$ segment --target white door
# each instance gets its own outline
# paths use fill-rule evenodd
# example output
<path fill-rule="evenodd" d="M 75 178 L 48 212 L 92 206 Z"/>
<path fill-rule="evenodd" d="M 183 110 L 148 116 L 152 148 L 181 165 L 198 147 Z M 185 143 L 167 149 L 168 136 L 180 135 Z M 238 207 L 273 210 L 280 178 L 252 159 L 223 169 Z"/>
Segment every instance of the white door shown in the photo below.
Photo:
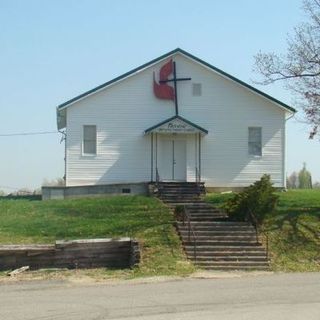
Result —
<path fill-rule="evenodd" d="M 161 160 L 162 158 L 160 169 L 160 180 L 177 181 L 186 181 L 186 141 L 181 139 L 163 139 L 162 141 Z"/>

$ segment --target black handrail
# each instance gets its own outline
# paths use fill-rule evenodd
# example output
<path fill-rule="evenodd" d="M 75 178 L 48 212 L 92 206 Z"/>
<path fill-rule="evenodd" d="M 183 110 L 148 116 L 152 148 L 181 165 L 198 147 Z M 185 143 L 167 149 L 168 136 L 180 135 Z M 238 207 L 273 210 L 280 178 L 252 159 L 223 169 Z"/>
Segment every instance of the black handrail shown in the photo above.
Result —
<path fill-rule="evenodd" d="M 191 224 L 190 214 L 189 213 L 186 205 L 184 205 L 183 208 L 184 208 L 183 213 L 183 224 L 185 227 L 185 219 L 187 220 L 188 226 L 188 241 L 191 242 L 191 234 L 193 238 L 193 240 L 194 261 L 196 264 L 197 258 L 196 250 L 197 248 L 197 238 L 194 229 Z"/>
<path fill-rule="evenodd" d="M 158 195 L 162 194 L 161 193 L 160 187 L 160 183 L 158 182 L 160 182 L 160 178 L 158 170 L 158 168 L 156 168 L 156 186 Z"/>
<path fill-rule="evenodd" d="M 200 176 L 198 167 L 194 168 L 196 169 L 196 182 L 197 192 L 200 197 L 201 194 L 200 180 Z"/>
<path fill-rule="evenodd" d="M 249 218 L 255 229 L 256 235 L 256 240 L 258 244 L 263 243 L 263 241 L 260 242 L 259 236 L 260 234 L 264 236 L 266 245 L 266 257 L 268 261 L 269 259 L 269 238 L 267 232 L 266 232 L 257 226 L 260 226 L 259 225 L 257 217 L 254 214 L 250 209 L 249 212 Z"/>

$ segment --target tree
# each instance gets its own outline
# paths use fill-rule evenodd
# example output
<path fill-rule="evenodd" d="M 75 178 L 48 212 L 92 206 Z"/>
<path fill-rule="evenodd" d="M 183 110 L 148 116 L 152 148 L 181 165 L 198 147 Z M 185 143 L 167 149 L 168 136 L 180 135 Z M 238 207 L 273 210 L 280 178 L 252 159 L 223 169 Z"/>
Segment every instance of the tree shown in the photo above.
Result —
<path fill-rule="evenodd" d="M 254 70 L 262 75 L 262 80 L 255 83 L 267 85 L 279 81 L 285 82 L 287 88 L 296 94 L 299 99 L 299 103 L 304 112 L 306 121 L 310 126 L 310 136 L 311 140 L 320 131 L 320 0 L 303 0 L 303 8 L 309 17 L 308 21 L 303 23 L 295 28 L 293 35 L 288 37 L 287 44 L 288 46 L 286 55 L 281 55 L 274 53 L 265 53 L 259 52 L 255 57 Z"/>
<path fill-rule="evenodd" d="M 65 182 L 64 178 L 57 178 L 52 180 L 44 179 L 42 185 L 45 186 L 65 186 Z"/>
<path fill-rule="evenodd" d="M 312 180 L 311 175 L 309 171 L 307 171 L 306 167 L 306 163 L 304 163 L 303 166 L 302 171 L 301 169 L 298 175 L 299 183 L 299 188 L 302 189 L 312 189 Z"/>
<path fill-rule="evenodd" d="M 293 172 L 287 179 L 287 188 L 290 189 L 296 189 L 297 187 L 297 180 L 298 180 L 296 172 Z"/>

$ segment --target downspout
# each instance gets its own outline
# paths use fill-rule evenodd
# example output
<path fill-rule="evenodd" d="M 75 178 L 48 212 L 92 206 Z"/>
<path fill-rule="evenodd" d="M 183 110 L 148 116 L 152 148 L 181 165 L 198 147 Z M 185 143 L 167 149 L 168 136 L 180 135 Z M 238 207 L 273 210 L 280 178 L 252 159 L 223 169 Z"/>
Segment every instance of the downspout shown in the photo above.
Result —
<path fill-rule="evenodd" d="M 58 130 L 58 132 L 62 134 L 61 141 L 60 139 L 60 144 L 64 141 L 65 146 L 64 147 L 64 174 L 63 178 L 66 186 L 66 150 L 67 152 L 66 148 L 67 148 L 66 144 L 66 140 L 67 136 L 66 135 L 66 131 L 64 131 Z"/>
<path fill-rule="evenodd" d="M 283 142 L 284 148 L 283 165 L 283 170 L 284 170 L 283 174 L 283 178 L 284 190 L 287 190 L 286 180 L 287 176 L 286 167 L 286 153 L 287 155 L 286 148 L 286 125 L 284 128 L 284 135 Z M 285 119 L 285 123 L 293 117 L 294 117 L 295 113 L 292 114 L 292 115 Z"/>

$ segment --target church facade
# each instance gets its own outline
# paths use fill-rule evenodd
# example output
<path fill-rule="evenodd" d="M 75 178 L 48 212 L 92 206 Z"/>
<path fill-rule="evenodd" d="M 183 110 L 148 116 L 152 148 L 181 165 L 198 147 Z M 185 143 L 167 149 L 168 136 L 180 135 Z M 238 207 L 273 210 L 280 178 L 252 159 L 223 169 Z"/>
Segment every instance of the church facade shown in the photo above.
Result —
<path fill-rule="evenodd" d="M 59 130 L 65 130 L 66 139 L 65 170 L 66 187 L 165 181 L 204 181 L 207 187 L 227 188 L 244 187 L 259 179 L 264 174 L 270 174 L 275 187 L 285 187 L 285 134 L 286 120 L 296 111 L 289 106 L 222 71 L 181 49 L 176 49 L 168 53 L 79 96 L 64 103 L 57 107 L 57 121 Z"/>

